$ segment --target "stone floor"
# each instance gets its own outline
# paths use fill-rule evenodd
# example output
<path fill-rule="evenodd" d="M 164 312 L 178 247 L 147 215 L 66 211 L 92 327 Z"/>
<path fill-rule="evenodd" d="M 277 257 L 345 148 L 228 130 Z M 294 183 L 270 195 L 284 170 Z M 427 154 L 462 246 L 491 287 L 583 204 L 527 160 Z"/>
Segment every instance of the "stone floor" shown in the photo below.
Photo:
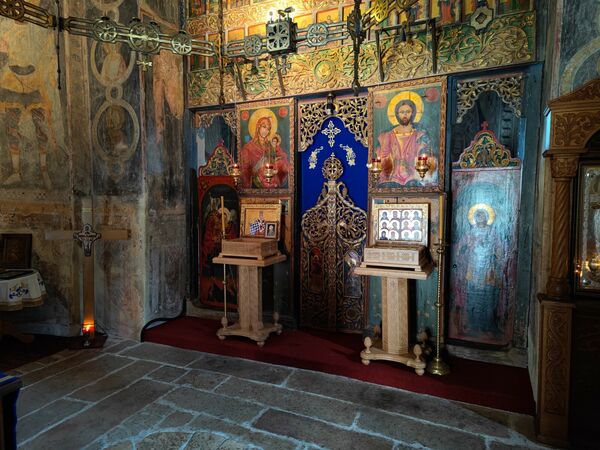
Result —
<path fill-rule="evenodd" d="M 129 341 L 109 341 L 103 350 L 64 351 L 11 372 L 22 377 L 24 385 L 17 405 L 19 449 L 114 449 L 178 449 L 227 450 L 240 449 L 307 450 L 326 449 L 361 450 L 422 448 L 443 449 L 492 449 L 543 448 L 532 441 L 533 418 L 477 407 L 321 373 L 196 352 L 154 344 Z"/>

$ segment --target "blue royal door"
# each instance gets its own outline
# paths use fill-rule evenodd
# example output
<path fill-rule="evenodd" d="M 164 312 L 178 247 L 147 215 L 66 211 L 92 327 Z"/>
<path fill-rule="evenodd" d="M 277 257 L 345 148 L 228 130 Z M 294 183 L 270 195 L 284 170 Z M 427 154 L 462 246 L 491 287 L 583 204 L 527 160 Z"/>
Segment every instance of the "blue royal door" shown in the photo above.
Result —
<path fill-rule="evenodd" d="M 301 298 L 300 323 L 304 326 L 335 331 L 360 332 L 364 329 L 367 311 L 365 285 L 362 277 L 354 274 L 354 269 L 361 263 L 367 231 L 368 150 L 347 128 L 339 117 L 327 117 L 305 151 L 300 152 L 300 202 L 302 216 L 301 223 Z"/>

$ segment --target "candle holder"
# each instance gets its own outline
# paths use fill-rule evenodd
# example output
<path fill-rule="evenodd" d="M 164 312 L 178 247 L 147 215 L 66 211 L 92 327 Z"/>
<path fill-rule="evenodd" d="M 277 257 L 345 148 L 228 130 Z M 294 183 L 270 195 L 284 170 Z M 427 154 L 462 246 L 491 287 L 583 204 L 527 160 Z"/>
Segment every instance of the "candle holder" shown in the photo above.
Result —
<path fill-rule="evenodd" d="M 450 373 L 450 369 L 448 364 L 442 360 L 441 353 L 441 313 L 442 309 L 441 294 L 442 282 L 444 273 L 444 256 L 446 243 L 440 238 L 436 251 L 438 254 L 438 272 L 437 295 L 437 300 L 435 304 L 437 313 L 436 334 L 436 353 L 434 359 L 428 362 L 426 369 L 428 373 L 442 376 Z"/>
<path fill-rule="evenodd" d="M 231 168 L 231 170 L 230 174 L 233 178 L 236 189 L 238 187 L 241 179 L 241 170 L 238 163 L 234 163 Z"/>
<path fill-rule="evenodd" d="M 83 349 L 98 348 L 102 348 L 108 336 L 104 333 L 97 331 L 93 322 L 87 322 L 82 325 L 81 335 L 74 338 L 69 347 L 71 349 L 78 350 Z"/>
<path fill-rule="evenodd" d="M 430 166 L 430 164 L 428 161 L 428 155 L 426 154 L 420 154 L 417 159 L 417 162 L 415 168 L 416 170 L 419 174 L 421 178 L 425 178 L 424 177 L 429 170 Z"/>
<path fill-rule="evenodd" d="M 266 163 L 265 165 L 264 174 L 267 181 L 270 184 L 273 178 L 278 172 L 274 167 L 275 166 L 271 163 Z"/>
<path fill-rule="evenodd" d="M 373 158 L 371 162 L 371 163 L 366 164 L 374 180 L 378 178 L 381 173 L 383 169 L 382 168 L 381 158 L 378 156 L 374 158 Z"/>

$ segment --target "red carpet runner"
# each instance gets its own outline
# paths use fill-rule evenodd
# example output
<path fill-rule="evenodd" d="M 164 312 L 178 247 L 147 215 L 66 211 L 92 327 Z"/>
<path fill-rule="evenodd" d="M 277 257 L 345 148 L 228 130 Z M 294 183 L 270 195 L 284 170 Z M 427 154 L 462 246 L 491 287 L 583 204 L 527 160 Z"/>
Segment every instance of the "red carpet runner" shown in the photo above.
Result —
<path fill-rule="evenodd" d="M 230 337 L 221 342 L 215 334 L 220 326 L 218 321 L 189 317 L 182 317 L 145 331 L 143 340 L 183 348 L 218 354 L 239 357 L 269 363 L 330 373 L 369 382 L 464 402 L 532 415 L 536 411 L 527 369 L 485 363 L 456 358 L 450 359 L 451 374 L 443 377 L 426 374 L 419 377 L 411 368 L 395 363 L 380 361 L 372 361 L 369 366 L 363 366 L 359 354 L 363 347 L 360 335 L 338 334 L 309 330 L 284 330 L 280 337 L 273 333 L 261 349 L 254 342 L 246 338 Z"/>

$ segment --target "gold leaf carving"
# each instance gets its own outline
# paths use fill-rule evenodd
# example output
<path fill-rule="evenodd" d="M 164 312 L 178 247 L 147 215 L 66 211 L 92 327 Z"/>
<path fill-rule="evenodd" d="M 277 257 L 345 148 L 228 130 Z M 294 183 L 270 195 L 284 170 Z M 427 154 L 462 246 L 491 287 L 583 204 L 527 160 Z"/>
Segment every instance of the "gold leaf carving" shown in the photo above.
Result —
<path fill-rule="evenodd" d="M 479 80 L 466 80 L 457 83 L 457 95 L 458 99 L 457 114 L 457 123 L 461 123 L 464 116 L 474 105 L 476 101 L 482 93 L 491 91 L 496 92 L 503 102 L 509 106 L 517 117 L 521 116 L 522 75 L 513 75 L 515 76 L 494 78 Z"/>
<path fill-rule="evenodd" d="M 344 124 L 355 137 L 359 141 L 368 148 L 367 97 L 355 97 L 357 98 L 336 99 L 334 102 L 336 112 L 335 116 L 340 118 Z M 300 106 L 300 152 L 305 151 L 313 142 L 314 137 L 320 130 L 324 121 L 329 117 L 326 111 L 326 101 L 303 103 Z"/>
<path fill-rule="evenodd" d="M 502 167 L 515 166 L 519 166 L 521 161 L 517 158 L 512 158 L 509 150 L 498 141 L 494 133 L 487 129 L 487 124 L 485 124 L 483 129 L 476 134 L 470 146 L 465 149 L 461 154 L 458 162 L 453 164 L 453 168 L 457 166 L 463 169 L 468 168 Z"/>
<path fill-rule="evenodd" d="M 409 78 L 417 78 L 425 76 L 433 71 L 431 52 L 428 51 L 426 44 L 417 39 L 405 42 L 396 42 L 397 39 L 390 39 L 382 40 L 381 49 L 381 55 L 384 74 L 384 81 L 390 81 Z"/>
<path fill-rule="evenodd" d="M 554 156 L 551 160 L 551 172 L 553 178 L 572 178 L 576 175 L 578 167 L 578 157 L 562 157 Z"/>
<path fill-rule="evenodd" d="M 230 174 L 230 170 L 233 163 L 233 159 L 225 146 L 220 143 L 215 149 L 208 161 L 207 164 L 200 169 L 200 176 L 227 176 Z"/>
<path fill-rule="evenodd" d="M 593 112 L 588 111 L 578 112 L 557 112 L 553 121 L 553 147 L 583 147 L 595 131 L 597 131 L 600 125 L 600 110 Z"/>

